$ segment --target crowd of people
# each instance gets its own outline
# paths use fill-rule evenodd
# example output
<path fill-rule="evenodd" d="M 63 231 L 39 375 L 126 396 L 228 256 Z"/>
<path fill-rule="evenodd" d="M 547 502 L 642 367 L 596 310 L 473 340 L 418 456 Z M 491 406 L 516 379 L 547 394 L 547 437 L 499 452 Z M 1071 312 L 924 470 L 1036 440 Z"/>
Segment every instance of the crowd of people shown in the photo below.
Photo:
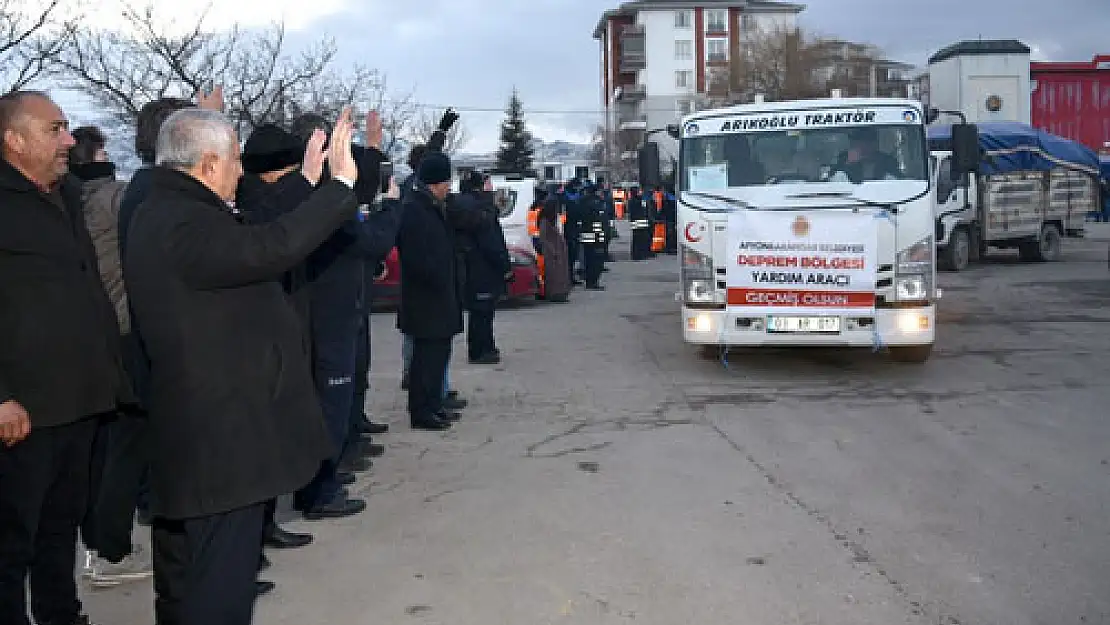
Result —
<path fill-rule="evenodd" d="M 254 128 L 242 146 L 218 90 L 192 101 L 167 97 L 147 104 L 138 114 L 135 149 L 144 166 L 126 181 L 118 180 L 103 132 L 88 126 L 70 130 L 66 116 L 46 92 L 20 91 L 0 97 L 0 468 L 0 623 L 18 625 L 77 625 L 89 623 L 78 597 L 78 576 L 102 588 L 154 577 L 156 621 L 163 625 L 236 625 L 251 622 L 255 598 L 273 589 L 258 573 L 270 565 L 264 548 L 298 548 L 312 543 L 313 535 L 286 531 L 276 520 L 277 498 L 292 494 L 293 508 L 310 521 L 360 514 L 367 504 L 346 489 L 385 449 L 375 439 L 390 429 L 365 415 L 370 355 L 370 289 L 392 247 L 399 251 L 402 293 L 396 322 L 404 337 L 405 380 L 411 428 L 437 431 L 451 428 L 468 402 L 450 387 L 448 362 L 453 338 L 466 329 L 470 362 L 499 363 L 492 313 L 513 271 L 487 177 L 471 173 L 451 193 L 452 163 L 441 147 L 458 114 L 447 110 L 431 140 L 410 153 L 411 176 L 396 181 L 381 146 L 381 119 L 368 113 L 363 146 L 353 143 L 355 125 L 348 110 L 334 120 L 306 113 L 287 126 L 268 124 Z M 150 525 L 151 548 L 136 544 L 135 523 Z M 79 543 L 87 550 L 80 572 L 74 570 Z"/>

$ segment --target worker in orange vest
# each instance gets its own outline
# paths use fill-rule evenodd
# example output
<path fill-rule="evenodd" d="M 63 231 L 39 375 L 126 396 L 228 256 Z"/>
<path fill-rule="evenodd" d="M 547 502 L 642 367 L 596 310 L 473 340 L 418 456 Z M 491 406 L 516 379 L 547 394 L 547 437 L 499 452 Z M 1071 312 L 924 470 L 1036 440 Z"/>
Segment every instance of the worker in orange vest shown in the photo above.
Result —
<path fill-rule="evenodd" d="M 664 193 L 661 186 L 656 186 L 652 193 L 651 200 L 648 212 L 653 222 L 651 248 L 651 253 L 660 253 L 664 252 L 666 245 L 666 224 L 662 214 L 664 203 Z"/>

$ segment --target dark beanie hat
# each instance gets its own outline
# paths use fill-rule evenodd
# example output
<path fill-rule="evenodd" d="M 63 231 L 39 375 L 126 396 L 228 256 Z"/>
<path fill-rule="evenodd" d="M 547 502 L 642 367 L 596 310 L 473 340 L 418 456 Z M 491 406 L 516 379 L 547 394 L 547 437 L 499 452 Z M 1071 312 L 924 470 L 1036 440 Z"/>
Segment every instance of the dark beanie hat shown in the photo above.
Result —
<path fill-rule="evenodd" d="M 256 128 L 246 142 L 242 158 L 243 168 L 248 173 L 259 174 L 283 169 L 292 165 L 297 165 L 303 160 L 304 146 L 294 135 L 274 124 L 265 124 Z"/>
<path fill-rule="evenodd" d="M 420 163 L 418 171 L 418 177 L 420 181 L 426 184 L 435 184 L 449 181 L 451 177 L 451 163 L 449 158 L 441 152 L 429 152 Z"/>

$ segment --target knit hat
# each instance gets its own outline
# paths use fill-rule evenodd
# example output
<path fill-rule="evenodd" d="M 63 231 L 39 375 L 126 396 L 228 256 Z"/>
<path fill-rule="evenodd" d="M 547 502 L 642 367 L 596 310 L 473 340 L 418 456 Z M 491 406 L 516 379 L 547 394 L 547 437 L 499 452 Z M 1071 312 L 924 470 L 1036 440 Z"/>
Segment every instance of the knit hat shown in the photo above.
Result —
<path fill-rule="evenodd" d="M 439 152 L 429 152 L 420 163 L 418 170 L 418 177 L 420 181 L 426 184 L 435 184 L 449 181 L 451 177 L 451 163 L 449 158 L 445 155 Z"/>
<path fill-rule="evenodd" d="M 256 128 L 246 142 L 242 158 L 243 168 L 247 173 L 258 174 L 280 170 L 290 166 L 299 164 L 303 161 L 304 146 L 294 135 L 274 124 L 266 124 Z"/>

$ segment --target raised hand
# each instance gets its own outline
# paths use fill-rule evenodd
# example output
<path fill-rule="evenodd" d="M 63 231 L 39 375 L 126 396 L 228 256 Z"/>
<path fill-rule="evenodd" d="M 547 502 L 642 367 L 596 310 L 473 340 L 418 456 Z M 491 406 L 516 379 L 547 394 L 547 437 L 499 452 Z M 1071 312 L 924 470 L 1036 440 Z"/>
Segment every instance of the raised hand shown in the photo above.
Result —
<path fill-rule="evenodd" d="M 220 112 L 225 112 L 225 100 L 222 85 L 218 85 L 210 92 L 201 91 L 197 98 L 199 108 L 209 110 Z"/>
<path fill-rule="evenodd" d="M 389 189 L 386 195 L 387 199 L 399 200 L 401 196 L 401 192 L 395 178 L 391 176 L 390 181 Z"/>
<path fill-rule="evenodd" d="M 29 435 L 31 428 L 30 419 L 28 414 L 21 404 L 12 400 L 0 404 L 0 442 L 9 447 L 13 446 L 23 440 Z"/>
<path fill-rule="evenodd" d="M 459 118 L 458 113 L 452 108 L 448 108 L 444 113 L 439 124 L 438 129 L 447 132 L 451 127 Z"/>
<path fill-rule="evenodd" d="M 327 139 L 326 133 L 320 129 L 316 129 L 308 140 L 301 167 L 301 172 L 310 183 L 314 186 L 318 184 L 322 176 L 324 164 L 328 153 L 324 146 Z"/>
<path fill-rule="evenodd" d="M 376 148 L 380 150 L 382 143 L 384 134 L 382 121 L 380 113 L 374 109 L 368 112 L 365 120 L 366 126 L 366 141 L 368 146 Z"/>
<path fill-rule="evenodd" d="M 331 135 L 327 158 L 332 174 L 353 181 L 358 179 L 358 168 L 352 152 L 352 140 L 354 131 L 350 108 L 344 108 L 340 114 Z"/>

